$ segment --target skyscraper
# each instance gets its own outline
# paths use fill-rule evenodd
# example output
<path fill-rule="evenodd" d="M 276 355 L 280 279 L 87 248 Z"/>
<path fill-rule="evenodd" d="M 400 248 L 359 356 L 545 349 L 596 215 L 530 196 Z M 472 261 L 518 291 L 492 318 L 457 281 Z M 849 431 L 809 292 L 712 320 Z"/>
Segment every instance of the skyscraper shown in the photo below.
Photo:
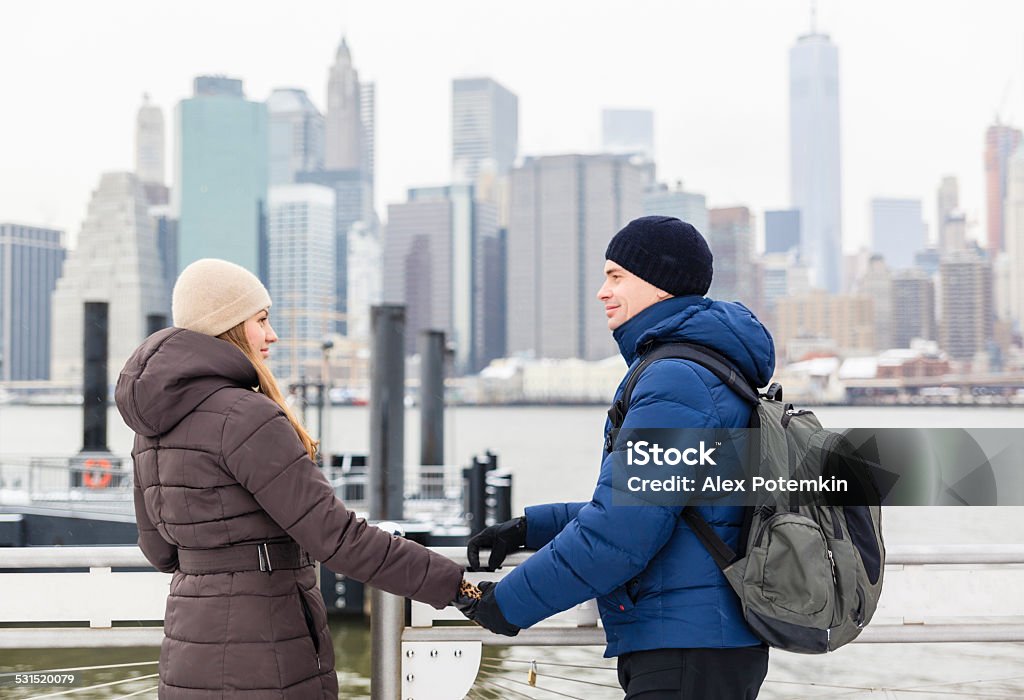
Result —
<path fill-rule="evenodd" d="M 294 381 L 304 375 L 309 376 L 310 369 L 319 365 L 322 341 L 334 328 L 334 211 L 334 192 L 329 188 L 313 184 L 287 184 L 270 187 L 268 217 L 269 291 L 274 302 L 273 317 L 280 340 L 271 355 L 273 368 L 280 378 Z"/>
<path fill-rule="evenodd" d="M 684 191 L 681 184 L 677 182 L 674 190 L 663 183 L 647 189 L 644 195 L 644 215 L 653 215 L 672 216 L 689 223 L 705 236 L 708 232 L 708 211 L 705 195 Z"/>
<path fill-rule="evenodd" d="M 170 205 L 151 205 L 147 211 L 153 222 L 155 229 L 155 238 L 165 291 L 164 298 L 167 304 L 164 311 L 167 318 L 171 318 L 171 300 L 174 286 L 179 272 L 178 263 L 178 220 L 173 216 Z"/>
<path fill-rule="evenodd" d="M 336 52 L 335 60 L 330 70 L 327 92 L 328 96 L 326 122 L 326 168 L 332 170 L 342 170 L 361 169 L 363 165 L 363 140 L 364 136 L 361 118 L 361 95 L 358 73 L 353 66 L 351 54 L 345 38 L 343 37 Z"/>
<path fill-rule="evenodd" d="M 383 298 L 382 293 L 383 255 L 381 238 L 378 230 L 372 230 L 362 222 L 358 222 L 350 228 L 347 238 L 349 265 L 346 296 L 347 304 L 346 333 L 349 338 L 364 343 L 368 343 L 371 335 L 371 307 L 380 304 Z"/>
<path fill-rule="evenodd" d="M 781 298 L 806 295 L 810 290 L 807 268 L 799 262 L 796 249 L 785 253 L 770 253 L 763 256 L 759 262 L 760 286 L 760 309 L 756 312 L 765 314 L 766 325 L 772 327 L 777 303 Z"/>
<path fill-rule="evenodd" d="M 752 224 L 749 208 L 741 207 L 718 208 L 709 210 L 709 228 L 705 234 L 714 258 L 714 272 L 709 295 L 713 298 L 732 301 L 737 300 L 752 306 L 755 287 L 751 267 L 753 255 Z"/>
<path fill-rule="evenodd" d="M 602 155 L 563 155 L 528 158 L 511 172 L 511 210 L 507 242 L 508 353 L 547 358 L 605 359 L 617 351 L 600 304 L 594 296 L 603 283 L 604 252 L 611 237 L 632 219 L 642 215 L 646 173 L 626 156 Z"/>
<path fill-rule="evenodd" d="M 500 250 L 496 205 L 477 199 L 472 185 L 458 184 L 452 186 L 411 189 L 407 202 L 389 205 L 387 227 L 384 238 L 384 301 L 407 305 L 406 348 L 409 355 L 417 351 L 417 338 L 422 329 L 444 330 L 455 345 L 456 370 L 461 373 L 477 371 L 503 353 L 493 314 L 501 314 L 504 290 L 500 285 Z"/>
<path fill-rule="evenodd" d="M 1021 142 L 1021 130 L 997 122 L 987 128 L 984 159 L 986 180 L 987 240 L 986 248 L 994 254 L 1005 249 L 1004 219 L 1008 169 L 1008 161 Z"/>
<path fill-rule="evenodd" d="M 362 169 L 369 184 L 369 201 L 373 209 L 375 200 L 375 164 L 376 104 L 376 88 L 374 82 L 362 82 L 360 86 L 360 109 L 362 136 Z M 377 227 L 375 222 L 367 222 L 368 227 L 375 232 Z"/>
<path fill-rule="evenodd" d="M 943 252 L 950 252 L 964 247 L 963 232 L 964 216 L 959 210 L 959 188 L 957 178 L 952 176 L 944 176 L 937 191 L 936 228 L 938 249 Z"/>
<path fill-rule="evenodd" d="M 638 154 L 648 161 L 654 161 L 654 114 L 652 110 L 630 109 L 603 109 L 602 114 L 602 137 L 603 151 L 618 154 Z"/>
<path fill-rule="evenodd" d="M 275 185 L 293 183 L 297 172 L 321 170 L 324 164 L 324 133 L 325 125 L 324 118 L 303 89 L 284 88 L 274 90 L 266 102 L 269 122 L 269 185 Z"/>
<path fill-rule="evenodd" d="M 137 114 L 135 136 L 135 173 L 144 186 L 150 203 L 156 205 L 166 204 L 168 200 L 168 189 L 165 183 L 165 129 L 163 113 L 159 106 L 150 103 L 148 94 L 145 94 Z"/>
<path fill-rule="evenodd" d="M 54 289 L 61 272 L 66 253 L 62 231 L 10 223 L 0 223 L 0 381 L 47 380 L 50 376 L 51 324 L 51 302 Z"/>
<path fill-rule="evenodd" d="M 913 269 L 895 273 L 891 278 L 892 338 L 892 348 L 908 348 L 912 339 L 919 338 L 929 340 L 936 340 L 936 316 L 934 284 L 931 278 L 921 270 Z"/>
<path fill-rule="evenodd" d="M 179 214 L 179 269 L 200 258 L 213 257 L 225 259 L 243 266 L 266 280 L 265 229 L 268 165 L 267 112 L 265 103 L 245 100 L 241 81 L 217 76 L 200 76 L 194 81 L 194 96 L 179 103 L 176 110 L 176 133 L 175 184 L 173 191 L 174 208 Z"/>
<path fill-rule="evenodd" d="M 453 182 L 475 184 L 482 168 L 488 168 L 498 174 L 506 174 L 514 163 L 518 150 L 518 97 L 490 77 L 454 79 L 452 86 L 452 152 Z"/>
<path fill-rule="evenodd" d="M 927 237 L 922 215 L 921 201 L 913 199 L 875 198 L 871 200 L 872 234 L 872 249 L 874 253 L 882 255 L 891 269 L 907 269 L 914 265 L 914 255 L 927 247 Z"/>
<path fill-rule="evenodd" d="M 109 303 L 109 344 L 108 381 L 113 385 L 129 356 L 148 335 L 171 324 L 165 310 L 170 307 L 163 278 L 153 223 L 143 186 L 132 172 L 103 173 L 99 186 L 93 193 L 78 239 L 77 247 L 69 253 L 53 297 L 51 379 L 60 382 L 80 382 L 82 378 L 83 354 L 84 301 L 105 302 Z"/>
<path fill-rule="evenodd" d="M 340 333 L 347 333 L 349 274 L 349 231 L 359 222 L 365 229 L 364 235 L 377 235 L 379 224 L 374 208 L 375 89 L 372 83 L 361 84 L 347 42 L 343 36 L 335 55 L 335 60 L 330 70 L 327 88 L 326 143 L 325 169 L 297 173 L 296 181 L 327 186 L 335 190 L 335 239 L 334 248 L 335 270 L 335 288 L 333 296 L 338 319 L 335 330 Z"/>
<path fill-rule="evenodd" d="M 786 253 L 794 249 L 799 251 L 801 242 L 801 215 L 799 209 L 790 209 L 786 210 L 771 210 L 765 212 L 765 254 Z"/>
<path fill-rule="evenodd" d="M 1014 153 L 1008 162 L 1008 172 L 1005 207 L 1005 252 L 994 256 L 1000 270 L 1005 271 L 1004 279 L 1006 283 L 999 285 L 998 307 L 1004 312 L 1001 316 L 1010 318 L 1024 327 L 1024 146 L 1020 146 Z"/>
<path fill-rule="evenodd" d="M 893 332 L 892 323 L 893 310 L 892 305 L 892 273 L 890 267 L 881 255 L 876 254 L 871 256 L 866 269 L 857 282 L 857 290 L 860 295 L 871 299 L 874 309 L 874 340 L 876 350 L 883 351 L 895 346 L 892 343 Z"/>
<path fill-rule="evenodd" d="M 950 358 L 963 361 L 971 361 L 977 353 L 985 351 L 993 333 L 994 310 L 992 269 L 990 263 L 980 251 L 968 249 L 953 254 L 942 260 L 940 271 L 942 319 L 940 326 L 940 346 Z"/>
<path fill-rule="evenodd" d="M 791 205 L 801 211 L 801 256 L 812 272 L 812 285 L 834 293 L 839 292 L 842 248 L 841 215 L 839 84 L 838 65 L 838 50 L 827 35 L 818 33 L 812 28 L 811 33 L 801 36 L 790 51 L 789 120 Z"/>
<path fill-rule="evenodd" d="M 144 184 L 150 183 L 163 185 L 165 181 L 165 131 L 163 113 L 159 106 L 150 103 L 148 94 L 145 94 L 137 115 L 135 139 L 135 170 L 138 177 Z"/>

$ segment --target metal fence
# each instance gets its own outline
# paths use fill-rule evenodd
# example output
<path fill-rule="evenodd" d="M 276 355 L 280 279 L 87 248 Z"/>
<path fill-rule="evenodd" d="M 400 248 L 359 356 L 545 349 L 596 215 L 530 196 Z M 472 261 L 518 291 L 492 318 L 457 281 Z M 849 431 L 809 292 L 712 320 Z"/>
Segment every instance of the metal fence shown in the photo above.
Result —
<path fill-rule="evenodd" d="M 58 508 L 75 512 L 105 513 L 121 515 L 133 513 L 133 474 L 130 459 L 107 455 L 92 455 L 84 454 L 68 457 L 30 457 L 6 456 L 0 457 L 0 505 L 9 507 Z"/>

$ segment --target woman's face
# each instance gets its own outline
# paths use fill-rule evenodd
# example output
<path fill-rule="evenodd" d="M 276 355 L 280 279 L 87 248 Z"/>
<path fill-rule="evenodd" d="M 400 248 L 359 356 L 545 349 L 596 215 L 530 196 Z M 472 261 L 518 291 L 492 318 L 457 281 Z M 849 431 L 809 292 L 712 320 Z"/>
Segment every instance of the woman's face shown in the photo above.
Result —
<path fill-rule="evenodd" d="M 268 309 L 264 309 L 245 321 L 244 329 L 250 348 L 264 359 L 268 358 L 270 353 L 269 346 L 279 339 L 270 325 Z"/>

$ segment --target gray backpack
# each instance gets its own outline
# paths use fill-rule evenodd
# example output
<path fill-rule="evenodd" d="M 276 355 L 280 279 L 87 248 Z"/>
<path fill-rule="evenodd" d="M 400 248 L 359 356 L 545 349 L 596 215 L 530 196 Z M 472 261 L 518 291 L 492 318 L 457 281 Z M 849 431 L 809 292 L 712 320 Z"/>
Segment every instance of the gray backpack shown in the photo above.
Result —
<path fill-rule="evenodd" d="M 757 459 L 756 474 L 770 479 L 840 474 L 856 483 L 854 497 L 810 500 L 777 493 L 758 495 L 754 504 L 747 507 L 740 539 L 743 550 L 735 551 L 723 541 L 694 508 L 684 507 L 681 516 L 700 539 L 741 600 L 745 620 L 756 635 L 771 647 L 802 653 L 822 653 L 835 650 L 856 638 L 875 612 L 882 587 L 885 551 L 881 528 L 880 498 L 870 470 L 842 434 L 823 429 L 813 413 L 782 402 L 782 387 L 774 383 L 763 395 L 750 385 L 728 359 L 705 347 L 686 343 L 670 343 L 651 348 L 627 379 L 621 394 L 609 412 L 613 436 L 621 428 L 633 390 L 644 369 L 660 359 L 683 359 L 705 367 L 753 407 L 749 428 L 760 430 L 760 445 L 751 445 L 751 459 Z"/>

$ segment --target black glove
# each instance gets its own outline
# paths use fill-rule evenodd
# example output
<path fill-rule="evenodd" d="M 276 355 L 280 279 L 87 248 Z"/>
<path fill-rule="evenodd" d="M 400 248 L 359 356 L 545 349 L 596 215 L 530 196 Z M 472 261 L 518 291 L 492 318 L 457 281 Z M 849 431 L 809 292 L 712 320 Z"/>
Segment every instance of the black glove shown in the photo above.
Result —
<path fill-rule="evenodd" d="M 520 628 L 507 621 L 500 609 L 494 594 L 496 583 L 489 581 L 485 581 L 478 584 L 479 598 L 475 599 L 460 595 L 456 600 L 455 604 L 470 620 L 496 634 L 507 636 L 516 636 Z"/>
<path fill-rule="evenodd" d="M 469 563 L 468 571 L 493 571 L 501 565 L 508 554 L 524 547 L 526 543 L 527 522 L 525 517 L 520 517 L 488 527 L 471 538 L 467 545 L 467 556 Z M 487 548 L 491 549 L 486 569 L 480 568 L 479 553 L 482 548 Z"/>

